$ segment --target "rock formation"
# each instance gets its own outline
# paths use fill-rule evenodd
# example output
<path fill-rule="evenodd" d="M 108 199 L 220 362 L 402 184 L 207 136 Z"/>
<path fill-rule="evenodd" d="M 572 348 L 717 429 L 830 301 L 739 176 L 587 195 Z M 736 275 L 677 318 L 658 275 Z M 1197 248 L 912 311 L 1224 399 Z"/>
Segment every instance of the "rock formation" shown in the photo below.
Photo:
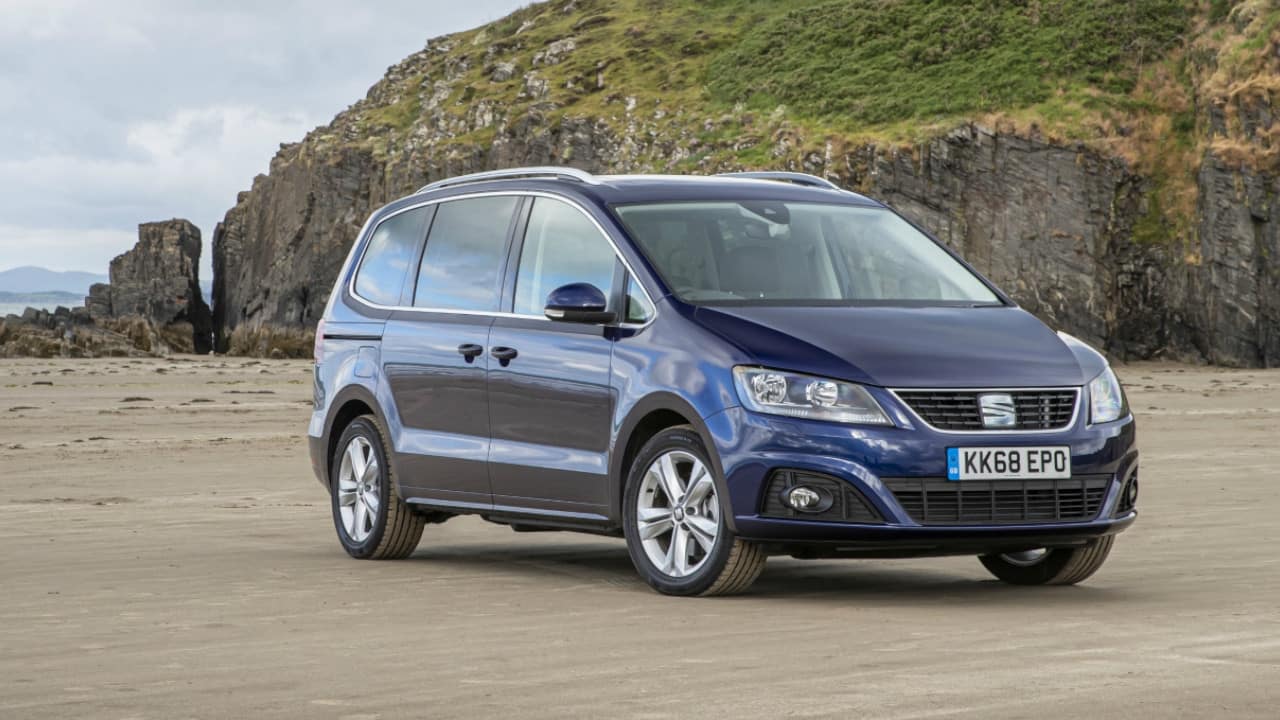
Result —
<path fill-rule="evenodd" d="M 201 247 L 200 231 L 187 220 L 158 221 L 139 225 L 139 240 L 133 249 L 116 257 L 110 264 L 110 284 L 93 284 L 82 308 L 59 307 L 53 313 L 30 308 L 21 316 L 10 315 L 0 323 L 0 357 L 37 356 L 91 357 L 104 355 L 167 354 L 171 352 L 209 353 L 213 343 L 210 310 L 199 291 L 198 266 Z"/>
<path fill-rule="evenodd" d="M 1280 364 L 1280 183 L 1274 165 L 1258 160 L 1271 154 L 1274 83 L 1250 83 L 1219 59 L 1209 37 L 1239 39 L 1268 26 L 1261 2 L 1242 2 L 1211 32 L 1190 40 L 1192 93 L 1177 139 L 1164 118 L 1125 117 L 1087 128 L 1091 140 L 1065 140 L 1036 125 L 997 116 L 954 122 L 906 142 L 837 131 L 782 106 L 769 113 L 718 105 L 681 103 L 700 76 L 680 75 L 680 66 L 735 40 L 737 16 L 726 16 L 726 25 L 689 31 L 677 54 L 657 56 L 658 21 L 636 25 L 620 19 L 634 3 L 574 0 L 533 5 L 492 26 L 429 41 L 426 48 L 398 64 L 357 103 L 298 143 L 285 145 L 217 227 L 213 244 L 215 337 L 220 351 L 303 355 L 346 253 L 370 211 L 435 179 L 504 166 L 565 164 L 596 172 L 711 172 L 762 168 L 810 171 L 887 202 L 952 245 L 1038 316 L 1122 359 L 1169 358 L 1247 366 Z M 1275 40 L 1268 38 L 1256 66 L 1271 78 L 1280 66 Z M 1191 201 L 1182 216 L 1166 205 L 1174 187 Z M 1172 169 L 1154 159 L 1178 146 L 1186 162 Z"/>
<path fill-rule="evenodd" d="M 125 357 L 150 355 L 150 325 L 139 319 L 132 321 L 108 321 L 112 327 L 102 326 L 90 318 L 86 308 L 73 308 L 59 307 L 53 312 L 29 308 L 20 316 L 12 315 L 0 319 L 0 358 L 33 357 Z"/>
<path fill-rule="evenodd" d="M 201 242 L 200 230 L 184 218 L 139 224 L 139 241 L 133 249 L 116 257 L 110 264 L 110 281 L 108 285 L 97 284 L 91 287 L 86 305 L 96 322 L 141 318 L 157 328 L 160 343 L 177 352 L 208 353 L 212 346 L 212 317 L 200 291 L 198 273 Z"/>

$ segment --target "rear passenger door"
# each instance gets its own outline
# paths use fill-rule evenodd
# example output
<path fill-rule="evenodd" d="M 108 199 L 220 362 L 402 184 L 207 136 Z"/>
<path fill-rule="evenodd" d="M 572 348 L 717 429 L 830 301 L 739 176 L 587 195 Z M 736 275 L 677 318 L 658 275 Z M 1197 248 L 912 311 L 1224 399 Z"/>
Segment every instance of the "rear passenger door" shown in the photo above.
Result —
<path fill-rule="evenodd" d="M 488 507 L 493 503 L 486 464 L 490 443 L 486 372 L 493 361 L 488 351 L 490 328 L 501 301 L 502 282 L 516 211 L 524 201 L 519 196 L 487 196 L 444 201 L 437 203 L 417 272 L 405 294 L 405 306 L 393 312 L 384 331 L 382 361 L 402 429 L 395 448 L 400 479 L 406 498 L 459 507 Z"/>
<path fill-rule="evenodd" d="M 510 313 L 498 318 L 491 327 L 489 344 L 493 352 L 507 357 L 489 359 L 490 474 L 495 505 L 594 516 L 606 515 L 610 495 L 607 479 L 608 455 L 614 399 L 610 387 L 610 369 L 613 341 L 609 327 L 549 321 L 543 313 L 547 295 L 557 287 L 574 282 L 588 282 L 600 288 L 613 305 L 621 305 L 623 272 L 610 241 L 584 211 L 562 200 L 541 196 L 532 198 L 525 222 L 521 223 L 506 286 Z"/>

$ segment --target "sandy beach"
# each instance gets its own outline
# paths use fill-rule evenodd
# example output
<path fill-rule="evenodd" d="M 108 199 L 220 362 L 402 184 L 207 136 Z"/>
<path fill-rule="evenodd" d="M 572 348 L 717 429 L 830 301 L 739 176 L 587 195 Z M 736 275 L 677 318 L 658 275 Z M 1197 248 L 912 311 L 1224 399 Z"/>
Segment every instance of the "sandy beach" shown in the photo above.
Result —
<path fill-rule="evenodd" d="M 1096 577 L 1076 588 L 1015 588 L 994 582 L 974 558 L 885 561 L 805 561 L 774 557 L 749 595 L 723 599 L 676 599 L 653 594 L 635 574 L 621 540 L 561 533 L 521 534 L 468 517 L 429 527 L 415 556 L 399 563 L 349 560 L 334 537 L 327 497 L 308 467 L 305 436 L 311 394 L 309 362 L 185 356 L 166 360 L 6 360 L 0 367 L 0 718 L 329 718 L 470 717 L 775 718 L 1278 717 L 1280 686 L 1280 372 L 1140 364 L 1119 368 L 1137 415 L 1143 457 L 1141 515 Z"/>

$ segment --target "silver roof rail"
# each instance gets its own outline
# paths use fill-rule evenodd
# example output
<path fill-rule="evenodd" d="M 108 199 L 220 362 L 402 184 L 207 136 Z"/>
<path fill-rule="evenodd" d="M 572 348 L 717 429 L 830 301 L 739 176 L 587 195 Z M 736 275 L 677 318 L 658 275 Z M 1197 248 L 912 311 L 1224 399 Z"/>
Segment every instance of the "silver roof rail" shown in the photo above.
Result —
<path fill-rule="evenodd" d="M 844 189 L 824 178 L 804 173 L 780 171 L 749 171 L 747 172 L 737 172 L 719 173 L 720 176 L 788 182 L 799 185 L 839 191 Z"/>
<path fill-rule="evenodd" d="M 545 177 L 572 180 L 598 186 L 601 182 L 591 174 L 577 168 L 552 166 L 539 166 L 495 170 L 475 173 L 453 177 L 436 181 L 420 188 L 417 193 L 460 185 L 491 180 Z"/>

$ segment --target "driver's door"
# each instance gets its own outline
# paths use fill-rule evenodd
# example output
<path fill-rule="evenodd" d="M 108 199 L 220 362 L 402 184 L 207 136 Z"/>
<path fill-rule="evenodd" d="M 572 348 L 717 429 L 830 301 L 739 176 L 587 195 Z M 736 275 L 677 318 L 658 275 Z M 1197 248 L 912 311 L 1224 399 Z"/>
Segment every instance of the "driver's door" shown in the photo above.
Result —
<path fill-rule="evenodd" d="M 515 276 L 508 288 L 511 315 L 496 318 L 489 337 L 488 395 L 491 442 L 489 458 L 490 481 L 495 505 L 594 516 L 606 516 L 609 501 L 608 458 L 614 399 L 609 383 L 613 343 L 611 331 L 604 326 L 550 321 L 542 314 L 547 294 L 558 287 L 575 282 L 588 282 L 600 288 L 613 306 L 619 303 L 622 270 L 613 248 L 596 224 L 579 208 L 551 197 L 536 197 L 532 203 L 512 251 Z"/>

